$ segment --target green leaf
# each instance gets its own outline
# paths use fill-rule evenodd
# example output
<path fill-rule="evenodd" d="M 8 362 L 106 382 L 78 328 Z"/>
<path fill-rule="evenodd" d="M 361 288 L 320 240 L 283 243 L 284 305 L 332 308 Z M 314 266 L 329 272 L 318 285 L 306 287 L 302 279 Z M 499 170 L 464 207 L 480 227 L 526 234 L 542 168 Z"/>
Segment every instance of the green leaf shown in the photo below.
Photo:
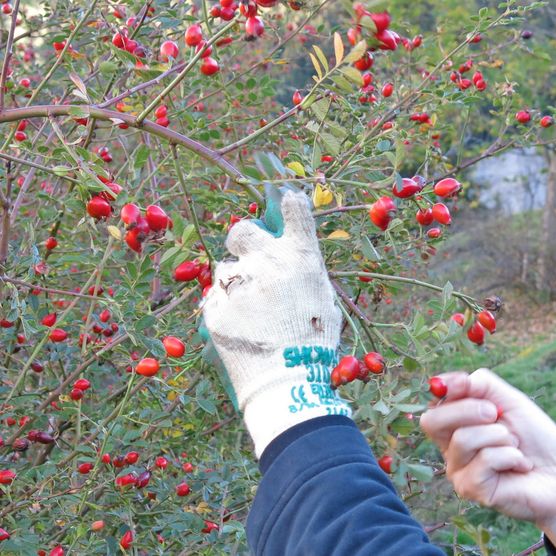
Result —
<path fill-rule="evenodd" d="M 407 467 L 410 473 L 418 480 L 425 482 L 430 482 L 434 475 L 433 469 L 429 466 L 418 464 L 408 464 Z"/>
<path fill-rule="evenodd" d="M 217 411 L 217 409 L 214 403 L 210 400 L 201 398 L 197 398 L 196 402 L 204 411 L 210 414 L 215 415 Z"/>
<path fill-rule="evenodd" d="M 141 144 L 137 149 L 134 156 L 134 169 L 140 169 L 144 166 L 147 161 L 149 154 L 151 150 L 147 145 Z"/>

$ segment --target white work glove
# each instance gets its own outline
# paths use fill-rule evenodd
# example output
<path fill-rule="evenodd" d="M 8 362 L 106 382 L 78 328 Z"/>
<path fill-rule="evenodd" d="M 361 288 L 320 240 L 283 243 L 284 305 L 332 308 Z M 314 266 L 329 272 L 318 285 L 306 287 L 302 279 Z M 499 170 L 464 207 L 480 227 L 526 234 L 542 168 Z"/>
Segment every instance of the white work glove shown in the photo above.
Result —
<path fill-rule="evenodd" d="M 234 262 L 221 262 L 216 265 L 214 280 L 203 306 L 204 320 L 214 346 L 227 371 L 236 394 L 239 407 L 244 413 L 244 420 L 254 442 L 257 458 L 276 436 L 298 423 L 323 415 L 352 415 L 349 407 L 330 386 L 330 373 L 338 361 L 337 351 L 342 320 L 319 248 L 314 222 L 306 194 L 288 191 L 282 199 L 283 234 L 276 237 L 252 220 L 245 220 L 235 224 L 230 231 L 226 243 L 228 250 L 239 259 Z"/>

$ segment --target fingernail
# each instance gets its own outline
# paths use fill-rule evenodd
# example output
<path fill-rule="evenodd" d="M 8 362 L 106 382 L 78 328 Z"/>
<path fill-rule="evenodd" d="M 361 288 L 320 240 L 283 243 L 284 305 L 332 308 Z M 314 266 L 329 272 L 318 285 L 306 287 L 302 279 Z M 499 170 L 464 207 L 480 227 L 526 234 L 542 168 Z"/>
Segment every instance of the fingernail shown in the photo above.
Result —
<path fill-rule="evenodd" d="M 483 419 L 491 421 L 497 418 L 497 409 L 493 404 L 489 403 L 484 403 L 480 405 L 479 411 L 480 415 Z"/>

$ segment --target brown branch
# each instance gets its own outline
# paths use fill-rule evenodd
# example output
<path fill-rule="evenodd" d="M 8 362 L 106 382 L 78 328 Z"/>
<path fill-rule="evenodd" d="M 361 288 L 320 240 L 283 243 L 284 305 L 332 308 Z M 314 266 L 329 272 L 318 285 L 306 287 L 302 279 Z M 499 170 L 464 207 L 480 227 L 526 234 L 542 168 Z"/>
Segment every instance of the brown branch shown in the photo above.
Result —
<path fill-rule="evenodd" d="M 217 166 L 233 179 L 255 198 L 260 202 L 264 202 L 264 198 L 258 190 L 251 185 L 246 177 L 230 162 L 216 151 L 176 131 L 159 125 L 151 121 L 145 120 L 139 124 L 136 120 L 136 116 L 130 114 L 104 109 L 94 105 L 38 105 L 28 107 L 11 109 L 0 113 L 0 123 L 17 121 L 26 118 L 50 118 L 60 116 L 69 116 L 76 113 L 104 121 L 118 122 L 122 121 L 134 128 L 140 128 L 149 133 L 167 140 L 172 144 L 182 146 Z"/>
<path fill-rule="evenodd" d="M 545 545 L 544 540 L 541 539 L 541 540 L 524 550 L 514 555 L 515 556 L 528 556 L 532 554 L 538 550 L 542 549 Z"/>
<path fill-rule="evenodd" d="M 13 8 L 11 24 L 9 32 L 2 70 L 0 76 L 0 114 L 4 108 L 4 99 L 6 82 L 10 64 L 13 53 L 13 47 L 15 28 L 17 23 L 20 0 L 16 0 Z"/>

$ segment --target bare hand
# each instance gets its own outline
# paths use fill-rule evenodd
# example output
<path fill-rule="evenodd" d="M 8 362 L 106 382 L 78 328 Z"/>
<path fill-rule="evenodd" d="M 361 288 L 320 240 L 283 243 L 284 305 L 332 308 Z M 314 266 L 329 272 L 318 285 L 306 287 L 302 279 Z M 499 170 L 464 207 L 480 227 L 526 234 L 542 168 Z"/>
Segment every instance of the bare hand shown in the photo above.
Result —
<path fill-rule="evenodd" d="M 480 369 L 469 375 L 462 373 L 448 373 L 441 376 L 449 390 L 444 401 L 427 411 L 421 418 L 421 425 L 425 432 L 439 447 L 446 463 L 447 476 L 460 496 L 494 508 L 511 517 L 532 521 L 554 541 L 556 537 L 556 425 L 532 400 L 487 369 Z M 502 413 L 498 419 L 499 409 Z"/>

